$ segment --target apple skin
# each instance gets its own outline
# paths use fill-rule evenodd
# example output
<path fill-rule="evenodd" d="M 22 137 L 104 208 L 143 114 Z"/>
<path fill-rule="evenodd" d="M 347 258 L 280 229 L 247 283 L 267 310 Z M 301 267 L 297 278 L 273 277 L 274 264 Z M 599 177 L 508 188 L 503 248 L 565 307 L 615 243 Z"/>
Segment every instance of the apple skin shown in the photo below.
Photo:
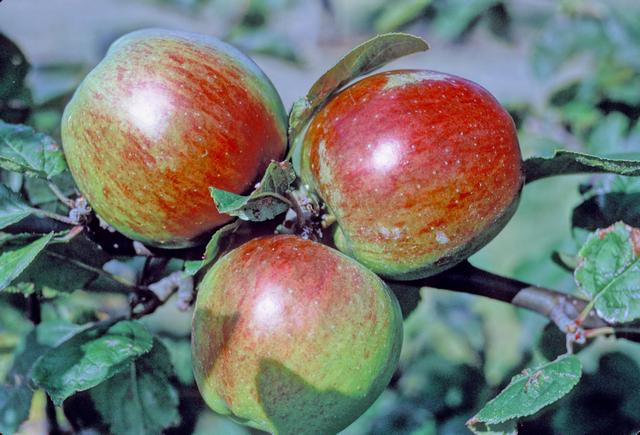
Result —
<path fill-rule="evenodd" d="M 153 246 L 168 248 L 180 248 L 197 244 L 198 237 L 232 219 L 217 212 L 208 190 L 210 186 L 237 193 L 246 192 L 257 181 L 270 161 L 281 159 L 286 147 L 286 114 L 280 98 L 270 81 L 253 61 L 231 46 L 210 36 L 158 29 L 147 29 L 127 34 L 113 43 L 105 57 L 81 83 L 65 110 L 62 122 L 63 147 L 69 167 L 79 188 L 99 216 L 126 236 Z"/>
<path fill-rule="evenodd" d="M 198 387 L 206 402 L 213 410 L 252 427 L 278 434 L 335 434 L 350 424 L 370 406 L 386 387 L 397 365 L 402 341 L 402 316 L 397 299 L 381 279 L 351 258 L 327 246 L 293 236 L 281 235 L 254 239 L 222 257 L 206 275 L 199 286 L 192 331 L 193 366 Z"/>
<path fill-rule="evenodd" d="M 489 242 L 506 224 L 515 211 L 523 182 L 521 155 L 513 121 L 491 94 L 477 84 L 453 75 L 423 70 L 397 70 L 367 77 L 338 93 L 312 119 L 302 143 L 300 170 L 303 181 L 320 195 L 336 218 L 338 226 L 334 238 L 337 247 L 380 275 L 397 280 L 418 279 L 438 273 L 462 261 Z"/>

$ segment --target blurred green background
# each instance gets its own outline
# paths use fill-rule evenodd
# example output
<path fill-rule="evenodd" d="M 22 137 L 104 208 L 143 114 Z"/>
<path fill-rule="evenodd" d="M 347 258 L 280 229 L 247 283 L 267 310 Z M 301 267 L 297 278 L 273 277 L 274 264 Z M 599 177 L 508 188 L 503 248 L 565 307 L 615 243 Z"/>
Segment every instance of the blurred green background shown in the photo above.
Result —
<path fill-rule="evenodd" d="M 32 67 L 21 88 L 8 91 L 0 87 L 0 119 L 27 123 L 58 138 L 61 110 L 82 77 L 101 58 L 110 42 L 125 32 L 144 27 L 164 27 L 208 33 L 225 39 L 251 54 L 275 84 L 288 108 L 296 98 L 304 95 L 314 81 L 352 47 L 376 33 L 399 30 L 423 36 L 431 45 L 431 51 L 394 62 L 385 69 L 428 68 L 460 75 L 482 84 L 510 110 L 517 124 L 524 156 L 550 154 L 556 147 L 601 154 L 640 151 L 640 3 L 636 0 L 601 1 L 483 0 L 5 0 L 0 3 L 0 31 L 21 48 Z M 545 326 L 545 319 L 501 303 L 472 296 L 423 289 L 421 303 L 407 321 L 401 367 L 387 392 L 344 434 L 467 434 L 464 424 L 522 368 L 564 352 L 564 338 Z M 631 225 L 640 226 L 640 201 L 615 204 L 615 213 L 602 203 L 616 193 L 640 193 L 640 181 L 612 176 L 574 176 L 537 181 L 525 188 L 518 213 L 497 239 L 470 260 L 479 267 L 537 284 L 570 292 L 574 290 L 573 276 L 551 260 L 554 251 L 574 255 L 589 230 L 607 225 L 622 217 Z M 587 372 L 578 387 L 566 398 L 520 424 L 520 434 L 631 434 L 640 429 L 640 346 L 625 342 L 601 339 L 580 354 Z M 176 370 L 176 385 L 180 385 L 182 425 L 166 433 L 245 434 L 250 431 L 206 410 L 193 388 L 188 337 L 190 316 L 168 305 L 147 319 L 148 326 L 166 336 Z M 0 348 L 13 348 L 25 327 L 7 303 L 0 299 Z M 61 301 L 53 310 L 74 312 L 122 303 L 107 296 L 74 295 L 73 303 Z M 37 411 L 22 432 L 39 434 Z M 0 354 L 0 378 L 10 362 Z M 0 55 L 12 52 L 7 42 L 2 40 Z"/>

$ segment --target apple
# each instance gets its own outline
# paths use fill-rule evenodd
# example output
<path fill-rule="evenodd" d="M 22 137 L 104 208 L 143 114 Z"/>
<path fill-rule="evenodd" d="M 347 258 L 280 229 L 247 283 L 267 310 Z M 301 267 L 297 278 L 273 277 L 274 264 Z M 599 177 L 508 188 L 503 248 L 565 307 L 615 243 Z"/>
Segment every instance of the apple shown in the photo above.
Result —
<path fill-rule="evenodd" d="M 485 245 L 503 228 L 515 211 L 523 182 L 522 161 L 514 123 L 506 111 L 488 91 L 471 81 L 444 73 L 421 70 L 397 70 L 369 76 L 339 92 L 314 116 L 303 139 L 301 158 L 301 177 L 325 202 L 337 220 L 338 228 L 334 238 L 338 248 L 382 276 L 400 280 L 417 279 L 438 273 L 458 263 Z"/>
<path fill-rule="evenodd" d="M 206 402 L 213 410 L 255 428 L 279 434 L 334 434 L 346 427 L 367 409 L 386 387 L 397 365 L 402 339 L 402 315 L 396 298 L 380 278 L 351 258 L 327 246 L 291 235 L 280 235 L 254 239 L 225 255 L 207 273 L 199 285 L 192 332 L 193 367 L 198 387 Z"/>
<path fill-rule="evenodd" d="M 207 35 L 157 29 L 147 29 L 127 34 L 112 44 L 105 57 L 82 82 L 64 111 L 62 122 L 63 147 L 69 167 L 79 188 L 97 214 L 105 221 L 126 236 L 153 246 L 169 248 L 187 247 L 198 243 L 200 236 L 231 220 L 229 216 L 218 213 L 208 191 L 210 186 L 237 193 L 247 192 L 259 178 L 270 161 L 281 158 L 286 148 L 286 114 L 280 98 L 270 81 L 253 61 L 232 46 Z"/>

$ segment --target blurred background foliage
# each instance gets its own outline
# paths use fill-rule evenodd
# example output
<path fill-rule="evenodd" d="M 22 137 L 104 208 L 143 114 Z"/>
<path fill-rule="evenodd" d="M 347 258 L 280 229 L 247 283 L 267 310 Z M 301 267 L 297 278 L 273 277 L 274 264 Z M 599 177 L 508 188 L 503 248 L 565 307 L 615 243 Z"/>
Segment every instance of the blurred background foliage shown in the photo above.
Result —
<path fill-rule="evenodd" d="M 518 127 L 524 156 L 550 154 L 556 147 L 609 155 L 625 152 L 640 153 L 640 3 L 634 0 L 599 1 L 475 0 L 151 0 L 95 2 L 92 18 L 82 15 L 86 25 L 54 34 L 57 17 L 40 14 L 46 3 L 32 0 L 7 0 L 0 5 L 0 39 L 0 119 L 26 123 L 59 139 L 61 111 L 78 83 L 116 37 L 136 27 L 154 25 L 213 33 L 252 54 L 279 88 L 287 105 L 305 93 L 311 83 L 345 51 L 376 32 L 405 31 L 423 36 L 434 46 L 431 53 L 390 66 L 440 69 L 461 74 L 488 87 L 509 108 Z M 564 351 L 564 338 L 539 317 L 498 302 L 423 288 L 421 303 L 407 320 L 400 369 L 386 393 L 344 434 L 466 434 L 464 422 L 526 366 L 554 358 Z M 575 286 L 572 275 L 551 257 L 572 259 L 588 231 L 621 220 L 640 227 L 640 180 L 608 176 L 574 176 L 541 180 L 525 188 L 517 215 L 497 239 L 470 260 L 474 265 L 533 283 L 572 292 Z M 623 341 L 600 339 L 579 354 L 585 366 L 585 378 L 567 398 L 521 423 L 522 434 L 629 434 L 640 428 L 640 346 Z M 181 426 L 166 432 L 172 434 L 194 433 L 247 434 L 251 431 L 206 410 L 195 389 L 191 368 L 189 338 L 190 317 L 169 304 L 144 320 L 149 328 L 163 337 L 175 369 L 173 381 L 180 394 Z M 99 319 L 126 306 L 126 298 L 120 294 L 79 290 L 44 303 L 43 320 L 63 319 L 78 322 Z M 14 350 L 21 346 L 30 326 L 22 314 L 27 304 L 21 295 L 0 295 L 0 380 L 8 373 Z M 2 182 L 25 191 L 44 205 L 54 199 L 36 180 L 2 172 Z M 64 406 L 77 406 L 85 424 L 103 432 L 98 415 L 81 393 Z M 34 400 L 30 419 L 21 433 L 38 433 L 44 414 L 44 398 Z M 57 0 L 60 14 L 84 14 L 79 2 Z M 130 261 L 112 265 L 126 275 L 138 274 L 143 262 Z M 41 31 L 21 32 L 21 26 L 36 16 L 41 23 L 54 20 Z M 89 44 L 90 55 L 74 56 L 74 45 Z M 134 8 L 147 19 L 118 20 Z M 52 294 L 64 283 L 64 278 L 41 286 Z M 100 32 L 91 30 L 90 23 L 103 22 Z"/>

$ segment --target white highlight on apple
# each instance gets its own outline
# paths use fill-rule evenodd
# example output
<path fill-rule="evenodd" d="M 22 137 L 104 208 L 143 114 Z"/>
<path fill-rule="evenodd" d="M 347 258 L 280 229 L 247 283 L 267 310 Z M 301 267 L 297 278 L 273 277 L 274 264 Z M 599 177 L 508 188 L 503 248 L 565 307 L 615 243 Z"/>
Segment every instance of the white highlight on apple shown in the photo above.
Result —
<path fill-rule="evenodd" d="M 400 161 L 400 156 L 398 150 L 397 142 L 388 141 L 390 142 L 383 142 L 376 147 L 372 154 L 372 163 L 374 168 L 379 171 L 387 171 L 395 167 Z"/>
<path fill-rule="evenodd" d="M 157 139 L 161 137 L 168 124 L 167 119 L 173 107 L 170 98 L 162 89 L 152 86 L 148 86 L 143 88 L 135 90 L 127 106 L 129 114 L 134 124 L 143 134 L 152 139 Z"/>

